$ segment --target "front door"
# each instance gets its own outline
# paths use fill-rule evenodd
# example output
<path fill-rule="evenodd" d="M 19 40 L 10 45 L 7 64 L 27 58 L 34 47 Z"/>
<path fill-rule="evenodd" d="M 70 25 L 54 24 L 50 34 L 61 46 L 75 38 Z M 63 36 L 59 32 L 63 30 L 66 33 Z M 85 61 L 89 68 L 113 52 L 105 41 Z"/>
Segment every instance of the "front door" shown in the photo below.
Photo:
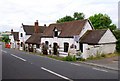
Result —
<path fill-rule="evenodd" d="M 79 43 L 80 51 L 83 52 L 83 43 Z"/>
<path fill-rule="evenodd" d="M 58 49 L 57 51 L 58 47 L 57 43 L 53 43 L 53 54 L 57 55 L 58 51 Z"/>
<path fill-rule="evenodd" d="M 64 45 L 64 52 L 68 52 L 69 44 L 70 43 L 65 42 Z"/>

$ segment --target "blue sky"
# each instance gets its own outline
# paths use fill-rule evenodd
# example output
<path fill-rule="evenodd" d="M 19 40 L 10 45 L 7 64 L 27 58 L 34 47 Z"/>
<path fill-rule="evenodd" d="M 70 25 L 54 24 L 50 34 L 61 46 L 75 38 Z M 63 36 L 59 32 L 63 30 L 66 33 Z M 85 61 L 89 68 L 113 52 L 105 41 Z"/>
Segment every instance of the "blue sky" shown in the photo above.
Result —
<path fill-rule="evenodd" d="M 51 23 L 55 23 L 57 19 L 58 19 L 67 15 L 68 15 L 72 16 L 74 12 L 83 12 L 85 14 L 85 18 L 88 18 L 90 16 L 96 14 L 94 13 L 99 13 L 108 14 L 112 20 L 114 24 L 118 25 L 118 2 L 119 0 L 85 0 L 1 0 L 0 3 L 0 31 L 9 31 L 13 28 L 16 31 L 18 31 L 21 25 L 21 23 L 26 24 L 33 25 L 36 20 L 40 21 L 39 22 L 39 25 L 43 25 L 45 24 L 49 25 Z"/>

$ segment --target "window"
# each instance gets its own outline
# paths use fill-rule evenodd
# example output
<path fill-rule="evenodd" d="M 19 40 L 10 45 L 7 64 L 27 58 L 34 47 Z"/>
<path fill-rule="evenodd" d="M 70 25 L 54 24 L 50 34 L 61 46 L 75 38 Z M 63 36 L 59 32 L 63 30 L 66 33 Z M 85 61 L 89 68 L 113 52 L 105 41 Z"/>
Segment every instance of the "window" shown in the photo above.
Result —
<path fill-rule="evenodd" d="M 44 44 L 49 45 L 49 42 L 47 41 L 44 42 L 46 43 Z"/>
<path fill-rule="evenodd" d="M 21 37 L 23 37 L 23 34 L 21 32 Z"/>
<path fill-rule="evenodd" d="M 45 43 L 48 49 L 49 44 L 48 40 L 47 42 L 46 40 Z"/>
<path fill-rule="evenodd" d="M 23 42 L 21 42 L 21 47 L 23 47 Z"/>
<path fill-rule="evenodd" d="M 57 37 L 58 35 L 58 31 L 54 31 L 54 37 Z"/>
<path fill-rule="evenodd" d="M 37 43 L 36 48 L 40 48 L 40 45 L 38 44 Z"/>

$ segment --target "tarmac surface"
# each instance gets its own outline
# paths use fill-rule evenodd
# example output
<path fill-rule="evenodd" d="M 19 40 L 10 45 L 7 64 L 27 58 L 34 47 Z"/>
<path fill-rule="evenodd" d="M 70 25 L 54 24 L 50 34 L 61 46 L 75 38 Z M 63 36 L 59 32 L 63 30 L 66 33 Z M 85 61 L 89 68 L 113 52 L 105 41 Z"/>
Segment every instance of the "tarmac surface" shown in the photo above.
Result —
<path fill-rule="evenodd" d="M 101 67 L 109 69 L 118 71 L 119 69 L 119 60 L 120 56 L 113 56 L 115 57 L 106 58 L 98 60 L 90 60 L 82 62 L 79 63 L 83 63 L 89 65 Z"/>

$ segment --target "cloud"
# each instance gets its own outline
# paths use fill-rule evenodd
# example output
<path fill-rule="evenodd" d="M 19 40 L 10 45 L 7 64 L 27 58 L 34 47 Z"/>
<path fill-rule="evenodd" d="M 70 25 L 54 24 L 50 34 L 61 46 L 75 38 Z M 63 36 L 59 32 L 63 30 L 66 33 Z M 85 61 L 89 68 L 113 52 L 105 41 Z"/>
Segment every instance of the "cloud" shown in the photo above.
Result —
<path fill-rule="evenodd" d="M 44 25 L 45 24 L 49 25 L 50 23 L 54 23 L 58 19 L 65 16 L 66 15 L 70 15 L 72 16 L 74 12 L 83 12 L 87 19 L 90 16 L 96 14 L 94 13 L 99 13 L 108 14 L 111 18 L 114 24 L 115 23 L 117 26 L 118 19 L 117 21 L 118 15 L 118 0 L 87 0 L 89 1 L 81 0 L 1 0 L 0 3 L 0 12 L 1 10 L 0 16 L 0 20 L 3 20 L 0 23 L 0 30 L 10 30 L 11 28 L 16 29 L 16 30 L 20 28 L 21 24 L 21 23 L 28 24 L 34 24 L 34 23 L 35 20 L 39 20 L 40 25 Z"/>

